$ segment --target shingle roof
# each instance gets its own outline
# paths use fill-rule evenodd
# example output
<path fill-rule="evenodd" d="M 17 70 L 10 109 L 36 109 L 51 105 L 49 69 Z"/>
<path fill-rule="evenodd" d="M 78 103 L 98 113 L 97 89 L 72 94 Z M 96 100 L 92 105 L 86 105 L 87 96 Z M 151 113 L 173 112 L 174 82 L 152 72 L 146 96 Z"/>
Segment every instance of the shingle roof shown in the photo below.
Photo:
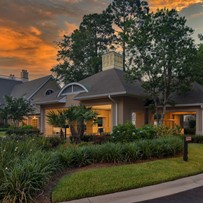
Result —
<path fill-rule="evenodd" d="M 15 86 L 12 91 L 11 93 L 11 97 L 12 96 L 16 98 L 24 97 L 25 99 L 29 99 L 52 77 L 51 75 L 47 76 L 41 78 L 26 82 L 23 83 Z"/>
<path fill-rule="evenodd" d="M 46 104 L 51 104 L 62 103 L 66 103 L 66 100 L 62 99 L 66 97 L 63 96 L 57 97 L 59 92 L 61 92 L 59 91 L 61 90 L 57 91 L 53 93 L 42 98 L 41 98 L 34 100 L 34 103 L 39 105 Z"/>
<path fill-rule="evenodd" d="M 104 71 L 98 73 L 83 80 L 79 81 L 79 83 L 85 86 L 88 90 L 88 92 L 81 93 L 74 98 L 79 100 L 86 99 L 87 99 L 103 97 L 110 95 L 127 95 L 143 97 L 145 96 L 145 94 L 140 82 L 138 81 L 131 83 L 126 80 L 124 76 L 124 72 L 122 70 L 116 69 L 112 69 Z"/>
<path fill-rule="evenodd" d="M 5 95 L 10 96 L 11 93 L 13 88 L 15 87 L 13 86 L 15 86 L 22 83 L 22 81 L 13 80 L 13 79 L 4 78 L 0 78 L 0 105 L 3 104 L 4 104 L 4 97 Z"/>
<path fill-rule="evenodd" d="M 203 103 L 203 86 L 199 84 L 196 82 L 195 81 L 192 85 L 191 89 L 189 91 L 182 93 L 175 93 L 171 96 L 171 100 L 174 101 L 175 104 L 198 104 Z"/>

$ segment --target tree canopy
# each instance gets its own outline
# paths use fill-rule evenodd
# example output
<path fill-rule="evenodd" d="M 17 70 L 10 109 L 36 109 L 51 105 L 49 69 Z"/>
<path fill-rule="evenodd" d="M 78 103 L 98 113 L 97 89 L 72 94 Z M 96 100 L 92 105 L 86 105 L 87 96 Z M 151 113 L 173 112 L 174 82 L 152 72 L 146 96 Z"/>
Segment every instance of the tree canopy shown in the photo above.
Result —
<path fill-rule="evenodd" d="M 34 109 L 30 101 L 25 100 L 27 99 L 21 98 L 14 98 L 9 96 L 5 96 L 5 100 L 6 102 L 4 107 L 0 109 L 0 112 L 2 112 L 0 115 L 3 115 L 3 119 L 8 119 L 12 120 L 14 125 L 17 127 L 21 121 L 22 121 L 24 116 L 28 116 L 31 113 L 33 113 Z"/>
<path fill-rule="evenodd" d="M 57 58 L 58 56 L 58 65 L 51 69 L 56 75 L 57 79 L 65 83 L 71 82 L 75 82 L 83 79 L 100 71 L 102 66 L 101 55 L 103 55 L 107 50 L 111 49 L 111 46 L 114 35 L 114 32 L 112 26 L 112 22 L 111 18 L 109 18 L 107 13 L 103 12 L 102 14 L 95 14 L 85 15 L 78 29 L 77 29 L 69 36 L 64 35 L 62 41 L 57 44 L 59 48 Z"/>
<path fill-rule="evenodd" d="M 159 104 L 162 106 L 162 112 L 161 123 L 163 121 L 167 105 L 172 103 L 172 94 L 181 90 L 186 90 L 194 79 L 192 76 L 196 73 L 193 68 L 192 63 L 196 54 L 196 50 L 193 38 L 191 37 L 193 30 L 187 26 L 185 17 L 180 17 L 175 10 L 162 9 L 157 11 L 156 13 L 152 13 L 146 16 L 142 26 L 138 29 L 136 29 L 132 32 L 130 46 L 131 62 L 132 68 L 129 72 L 129 75 L 134 79 L 142 80 L 143 86 L 146 91 L 154 103 L 157 114 Z"/>

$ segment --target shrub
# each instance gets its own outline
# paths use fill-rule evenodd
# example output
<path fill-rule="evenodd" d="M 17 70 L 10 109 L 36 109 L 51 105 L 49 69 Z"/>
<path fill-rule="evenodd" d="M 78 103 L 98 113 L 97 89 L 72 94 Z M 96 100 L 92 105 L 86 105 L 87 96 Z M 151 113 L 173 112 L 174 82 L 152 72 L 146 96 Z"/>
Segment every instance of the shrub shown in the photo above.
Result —
<path fill-rule="evenodd" d="M 140 140 L 135 142 L 127 143 L 108 143 L 101 145 L 95 145 L 80 147 L 69 147 L 66 149 L 61 148 L 58 152 L 59 158 L 65 167 L 79 167 L 88 165 L 94 163 L 129 163 L 134 162 L 138 160 L 142 160 L 154 158 L 160 158 L 172 156 L 176 155 L 183 151 L 183 140 L 179 137 L 161 137 L 163 138 L 158 138 L 151 140 Z"/>
<path fill-rule="evenodd" d="M 136 140 L 137 132 L 138 134 L 136 127 L 130 122 L 128 122 L 122 125 L 119 125 L 114 127 L 111 136 L 112 134 L 112 138 L 111 141 L 116 142 L 131 142 L 135 140 Z"/>
<path fill-rule="evenodd" d="M 190 142 L 195 143 L 203 143 L 203 135 L 193 135 L 192 137 L 192 141 Z"/>
<path fill-rule="evenodd" d="M 116 126 L 113 128 L 112 137 L 111 141 L 116 142 L 132 142 L 139 139 L 152 139 L 156 137 L 157 133 L 156 134 L 156 130 L 153 126 L 147 125 L 146 125 L 141 128 L 136 128 L 131 122 L 127 122 L 126 124 Z"/>
<path fill-rule="evenodd" d="M 182 129 L 181 127 L 177 125 L 173 128 L 169 128 L 168 126 L 161 126 L 157 125 L 159 126 L 154 126 L 154 128 L 156 132 L 158 137 L 168 136 L 172 136 L 181 135 L 181 131 Z"/>
<path fill-rule="evenodd" d="M 0 198 L 5 202 L 30 202 L 30 201 L 35 193 L 40 191 L 45 182 L 50 178 L 52 174 L 58 170 L 60 170 L 60 166 L 59 162 L 56 157 L 49 153 L 45 153 L 40 151 L 36 151 L 36 152 L 32 154 L 25 159 L 20 162 L 22 163 L 17 163 L 12 167 L 4 170 L 4 177 L 1 181 L 0 194 Z"/>
<path fill-rule="evenodd" d="M 46 150 L 50 150 L 57 147 L 58 146 L 63 143 L 65 142 L 59 138 L 61 137 L 57 137 L 55 136 L 53 137 L 46 137 L 42 138 L 42 148 Z"/>
<path fill-rule="evenodd" d="M 54 154 L 56 153 L 45 152 L 41 150 L 41 144 L 42 138 L 28 138 L 23 140 L 19 140 L 11 139 L 9 136 L 0 140 L 0 201 L 7 202 L 29 202 L 36 193 L 41 191 L 42 187 L 51 176 L 55 172 L 61 169 L 61 165 L 59 161 L 59 157 Z"/>
<path fill-rule="evenodd" d="M 21 127 L 19 128 L 10 128 L 6 130 L 6 134 L 11 135 L 18 135 L 16 136 L 20 135 L 24 136 L 29 135 L 39 135 L 40 133 L 39 129 L 35 128 L 25 127 Z"/>

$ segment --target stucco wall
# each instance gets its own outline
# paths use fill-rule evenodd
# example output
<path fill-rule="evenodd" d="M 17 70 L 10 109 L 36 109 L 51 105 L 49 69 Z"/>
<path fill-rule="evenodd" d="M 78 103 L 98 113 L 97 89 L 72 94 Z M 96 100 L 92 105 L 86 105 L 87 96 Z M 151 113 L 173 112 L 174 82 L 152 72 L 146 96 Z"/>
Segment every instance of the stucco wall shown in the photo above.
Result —
<path fill-rule="evenodd" d="M 132 97 L 125 97 L 124 100 L 124 104 L 123 121 L 124 123 L 128 121 L 132 121 L 132 114 L 133 112 L 136 113 L 136 127 L 142 127 L 145 123 L 145 113 L 144 100 L 140 98 Z"/>

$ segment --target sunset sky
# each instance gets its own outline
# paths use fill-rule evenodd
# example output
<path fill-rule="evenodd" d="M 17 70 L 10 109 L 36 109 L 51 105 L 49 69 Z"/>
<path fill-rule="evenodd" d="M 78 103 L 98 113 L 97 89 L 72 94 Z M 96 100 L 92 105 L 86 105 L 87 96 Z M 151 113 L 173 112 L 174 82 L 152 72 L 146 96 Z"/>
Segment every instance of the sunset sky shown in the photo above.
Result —
<path fill-rule="evenodd" d="M 0 75 L 8 75 L 13 74 L 19 78 L 21 69 L 26 69 L 29 71 L 30 79 L 34 79 L 43 76 L 51 74 L 50 69 L 57 63 L 56 60 L 57 49 L 55 43 L 61 39 L 64 34 L 68 35 L 78 26 L 81 21 L 84 14 L 89 14 L 95 12 L 100 12 L 107 7 L 111 0 L 0 0 Z M 148 0 L 150 10 L 154 10 L 165 7 L 170 8 L 175 8 L 179 10 L 181 15 L 184 15 L 188 21 L 188 25 L 195 30 L 194 38 L 196 39 L 196 43 L 200 43 L 197 39 L 197 34 L 203 33 L 203 0 Z"/>

